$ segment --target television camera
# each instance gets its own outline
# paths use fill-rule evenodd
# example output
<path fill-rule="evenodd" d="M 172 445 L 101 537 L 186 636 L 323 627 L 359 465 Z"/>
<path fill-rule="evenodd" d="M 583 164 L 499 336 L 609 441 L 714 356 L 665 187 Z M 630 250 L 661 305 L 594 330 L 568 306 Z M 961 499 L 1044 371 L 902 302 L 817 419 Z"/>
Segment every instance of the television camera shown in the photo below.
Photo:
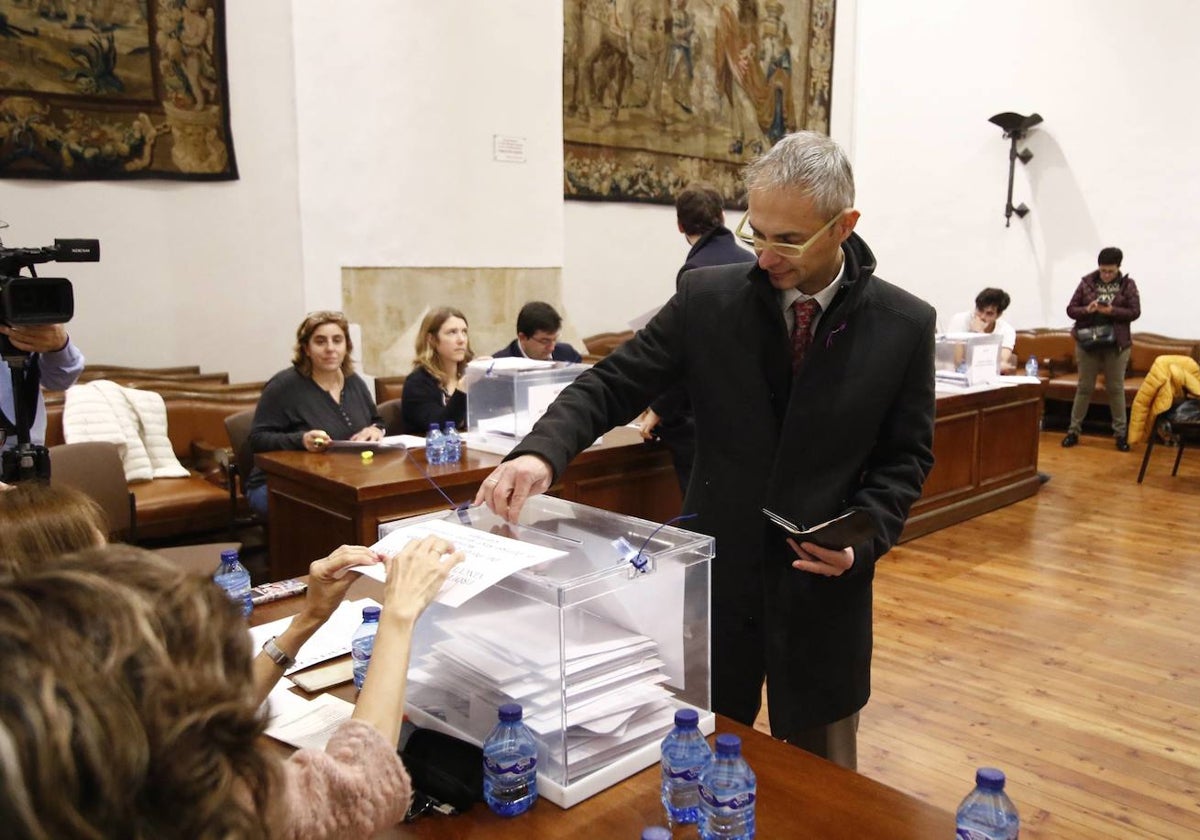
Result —
<path fill-rule="evenodd" d="M 69 322 L 74 314 L 73 288 L 67 278 L 38 277 L 34 265 L 47 262 L 95 262 L 99 260 L 99 241 L 94 239 L 56 239 L 53 246 L 33 248 L 7 248 L 0 245 L 0 325 L 14 326 L 57 324 Z M 48 480 L 51 472 L 47 447 L 30 443 L 30 432 L 37 409 L 40 375 L 36 356 L 13 345 L 8 335 L 0 335 L 0 356 L 7 365 L 12 379 L 13 415 L 11 419 L 0 410 L 0 429 L 4 437 L 15 436 L 18 445 L 4 450 L 0 464 L 0 480 L 9 483 L 33 478 Z"/>

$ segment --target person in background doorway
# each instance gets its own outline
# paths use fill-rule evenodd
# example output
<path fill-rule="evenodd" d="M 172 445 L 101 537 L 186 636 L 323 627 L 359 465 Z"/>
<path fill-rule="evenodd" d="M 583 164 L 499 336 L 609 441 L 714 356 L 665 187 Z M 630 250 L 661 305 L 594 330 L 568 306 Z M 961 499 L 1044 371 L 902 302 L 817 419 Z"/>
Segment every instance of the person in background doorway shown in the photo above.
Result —
<path fill-rule="evenodd" d="M 676 198 L 677 227 L 691 248 L 676 277 L 676 291 L 685 273 L 695 268 L 743 263 L 749 268 L 755 260 L 754 254 L 739 245 L 725 224 L 723 197 L 713 185 L 697 181 L 682 190 Z M 660 439 L 670 452 L 682 493 L 686 493 L 695 453 L 694 419 L 686 390 L 681 385 L 670 389 L 651 404 L 634 422 L 644 440 Z"/>
<path fill-rule="evenodd" d="M 517 320 L 517 337 L 504 348 L 495 353 L 493 357 L 524 357 L 537 360 L 582 363 L 582 355 L 569 344 L 557 341 L 561 331 L 562 317 L 549 303 L 534 301 L 525 304 L 519 312 Z"/>
<path fill-rule="evenodd" d="M 250 447 L 255 453 L 285 450 L 325 451 L 332 440 L 377 441 L 382 438 L 384 427 L 367 384 L 355 373 L 351 356 L 353 346 L 346 317 L 342 312 L 322 311 L 309 314 L 297 328 L 291 367 L 277 373 L 267 383 L 258 402 L 249 438 Z M 268 499 L 265 474 L 255 466 L 246 482 L 245 496 L 252 509 L 263 518 L 267 516 Z"/>
<path fill-rule="evenodd" d="M 1005 374 L 1015 373 L 1017 366 L 1017 361 L 1015 353 L 1016 329 L 1002 317 L 1010 302 L 1010 296 L 1000 288 L 984 288 L 976 297 L 974 310 L 956 313 L 950 320 L 947 327 L 947 332 L 967 332 L 993 334 L 1001 336 L 1000 365 L 1000 373 Z"/>
<path fill-rule="evenodd" d="M 1097 374 L 1103 370 L 1111 414 L 1116 449 L 1123 452 L 1129 451 L 1124 382 L 1132 345 L 1130 324 L 1141 315 L 1139 291 L 1134 279 L 1120 271 L 1124 253 L 1117 247 L 1105 247 L 1098 254 L 1098 268 L 1081 279 L 1065 311 L 1075 322 L 1071 332 L 1077 337 L 1076 352 L 1078 382 L 1067 433 L 1062 442 L 1063 448 L 1077 445 L 1094 388 Z M 1086 348 L 1078 342 L 1079 329 L 1111 324 L 1114 339 L 1111 344 Z"/>
<path fill-rule="evenodd" d="M 428 313 L 423 320 L 416 336 L 413 369 L 404 382 L 401 399 L 401 408 L 405 433 L 424 436 L 432 422 L 442 427 L 446 421 L 453 421 L 460 430 L 466 426 L 466 393 L 463 389 L 463 378 L 467 365 L 475 355 L 470 349 L 467 318 L 460 310 L 450 307 L 440 307 Z"/>

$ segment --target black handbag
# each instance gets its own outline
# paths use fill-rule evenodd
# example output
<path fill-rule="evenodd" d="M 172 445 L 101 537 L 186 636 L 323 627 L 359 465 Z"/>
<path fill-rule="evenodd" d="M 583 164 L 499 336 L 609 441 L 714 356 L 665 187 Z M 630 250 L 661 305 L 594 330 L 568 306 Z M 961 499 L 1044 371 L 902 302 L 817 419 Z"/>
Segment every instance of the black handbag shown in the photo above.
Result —
<path fill-rule="evenodd" d="M 1107 347 L 1115 347 L 1117 343 L 1115 329 L 1112 324 L 1102 324 L 1089 327 L 1080 327 L 1076 329 L 1076 339 L 1079 345 L 1085 350 L 1095 350 Z"/>
<path fill-rule="evenodd" d="M 418 727 L 410 736 L 400 754 L 411 778 L 414 790 L 414 808 L 410 808 L 410 817 L 430 807 L 430 800 L 437 811 L 436 804 L 443 803 L 452 807 L 453 811 L 459 813 L 469 810 L 473 803 L 482 799 L 483 777 L 482 748 L 435 730 Z"/>

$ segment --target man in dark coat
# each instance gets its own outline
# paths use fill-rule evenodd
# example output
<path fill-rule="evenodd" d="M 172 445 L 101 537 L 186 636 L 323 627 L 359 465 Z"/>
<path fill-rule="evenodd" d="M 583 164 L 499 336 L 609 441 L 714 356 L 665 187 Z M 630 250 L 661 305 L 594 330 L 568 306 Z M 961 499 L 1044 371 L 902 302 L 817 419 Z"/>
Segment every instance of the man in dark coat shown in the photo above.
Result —
<path fill-rule="evenodd" d="M 762 682 L 766 676 L 772 734 L 846 766 L 855 767 L 857 715 L 869 698 L 872 639 L 872 581 L 876 562 L 896 541 L 933 461 L 935 311 L 928 304 L 875 276 L 875 257 L 853 230 L 858 220 L 851 169 L 840 147 L 822 135 L 804 131 L 786 137 L 745 171 L 750 208 L 738 231 L 750 239 L 759 255 L 757 265 L 699 269 L 685 276 L 680 290 L 642 331 L 563 391 L 527 437 L 485 481 L 477 497 L 502 516 L 515 519 L 528 496 L 545 491 L 570 460 L 604 431 L 626 421 L 667 384 L 685 382 L 696 417 L 697 455 L 684 509 L 697 516 L 689 526 L 716 539 L 712 571 L 712 662 L 714 710 L 749 725 L 759 712 Z M 877 528 L 873 538 L 837 551 L 789 539 L 763 516 L 763 507 L 810 526 L 855 508 L 867 511 Z M 790 334 L 796 322 L 814 322 L 811 333 Z"/>
<path fill-rule="evenodd" d="M 549 303 L 533 301 L 524 305 L 517 315 L 517 338 L 492 355 L 497 358 L 506 357 L 525 357 L 537 360 L 581 363 L 582 355 L 569 344 L 557 341 L 561 331 L 562 319 L 558 312 Z"/>

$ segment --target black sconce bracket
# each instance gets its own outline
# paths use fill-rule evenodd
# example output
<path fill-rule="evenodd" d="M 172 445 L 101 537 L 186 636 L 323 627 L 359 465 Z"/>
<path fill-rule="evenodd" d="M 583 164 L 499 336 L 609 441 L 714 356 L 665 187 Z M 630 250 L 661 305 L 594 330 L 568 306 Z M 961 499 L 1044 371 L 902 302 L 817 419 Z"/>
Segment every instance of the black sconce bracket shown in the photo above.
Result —
<path fill-rule="evenodd" d="M 1012 112 L 1004 112 L 990 117 L 988 121 L 1004 129 L 1004 137 L 1011 140 L 1009 155 L 1010 161 L 1005 212 L 1006 220 L 1006 227 L 1010 226 L 1011 217 L 1014 213 L 1021 219 L 1029 212 L 1029 208 L 1023 203 L 1014 207 L 1013 202 L 1013 185 L 1016 159 L 1027 165 L 1034 155 L 1028 148 L 1017 151 L 1017 142 L 1024 138 L 1029 129 L 1043 122 L 1043 118 L 1036 113 L 1025 116 Z"/>

